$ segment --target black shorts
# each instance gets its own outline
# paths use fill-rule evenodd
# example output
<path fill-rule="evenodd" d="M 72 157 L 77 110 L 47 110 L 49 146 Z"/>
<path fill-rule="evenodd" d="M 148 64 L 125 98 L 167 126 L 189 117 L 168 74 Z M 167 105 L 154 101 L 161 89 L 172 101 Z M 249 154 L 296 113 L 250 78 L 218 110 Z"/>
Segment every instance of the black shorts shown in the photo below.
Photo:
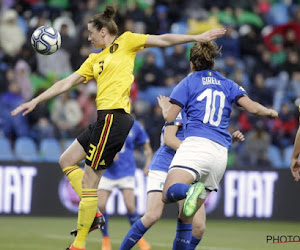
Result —
<path fill-rule="evenodd" d="M 97 120 L 95 123 L 91 124 L 79 135 L 77 139 L 84 149 L 87 155 L 86 158 L 85 163 L 90 166 L 94 169 L 97 170 L 109 168 L 112 164 L 115 156 L 121 149 L 134 122 L 133 117 L 122 109 L 117 109 L 113 110 L 97 110 Z"/>

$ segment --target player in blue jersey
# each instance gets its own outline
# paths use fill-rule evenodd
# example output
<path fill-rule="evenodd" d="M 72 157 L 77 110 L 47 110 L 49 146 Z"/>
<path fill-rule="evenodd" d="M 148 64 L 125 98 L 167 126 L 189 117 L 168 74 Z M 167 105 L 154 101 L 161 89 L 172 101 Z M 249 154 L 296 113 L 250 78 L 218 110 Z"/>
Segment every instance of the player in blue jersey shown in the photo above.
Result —
<path fill-rule="evenodd" d="M 234 82 L 226 78 L 213 69 L 214 63 L 214 58 L 220 54 L 220 50 L 216 44 L 212 42 L 206 43 L 196 43 L 192 48 L 190 54 L 190 64 L 193 73 L 182 80 L 174 89 L 171 94 L 170 98 L 162 96 L 158 97 L 159 104 L 162 109 L 163 115 L 167 122 L 173 122 L 183 108 L 187 116 L 185 132 L 185 138 L 176 152 L 169 169 L 163 191 L 163 201 L 167 203 L 185 199 L 184 205 L 179 207 L 179 217 L 184 225 L 190 224 L 193 220 L 194 214 L 204 202 L 206 198 L 211 191 L 217 191 L 218 185 L 223 176 L 226 168 L 228 151 L 231 147 L 232 142 L 232 138 L 227 129 L 229 124 L 232 107 L 233 102 L 255 115 L 273 118 L 279 117 L 277 111 L 265 107 L 258 103 L 251 100 L 248 96 L 244 89 Z M 182 244 L 181 249 L 189 249 L 189 244 Z"/>
<path fill-rule="evenodd" d="M 121 150 L 117 155 L 111 168 L 107 169 L 104 173 L 98 187 L 98 196 L 102 198 L 98 200 L 98 208 L 102 213 L 106 221 L 105 225 L 101 230 L 103 235 L 102 242 L 102 250 L 112 250 L 108 229 L 108 216 L 106 213 L 106 203 L 114 187 L 118 187 L 122 192 L 128 213 L 127 212 L 128 219 L 131 225 L 140 218 L 136 212 L 134 191 L 135 187 L 135 176 L 136 164 L 134 155 L 134 151 L 137 146 L 142 146 L 145 157 L 144 172 L 148 174 L 148 166 L 152 157 L 152 150 L 150 144 L 149 138 L 145 130 L 139 122 L 135 120 L 131 129 Z M 138 243 L 140 249 L 145 250 L 151 249 L 149 245 L 143 238 Z"/>
<path fill-rule="evenodd" d="M 172 123 L 166 123 L 162 129 L 161 138 L 161 147 L 156 152 L 148 168 L 149 168 L 147 192 L 147 206 L 146 211 L 142 218 L 135 222 L 125 237 L 120 247 L 121 250 L 131 249 L 147 231 L 152 226 L 159 220 L 162 214 L 164 206 L 161 195 L 169 166 L 174 156 L 176 151 L 184 138 L 184 126 L 185 116 L 183 110 Z M 198 211 L 193 221 L 193 225 L 187 230 L 179 219 L 177 223 L 177 235 L 174 244 L 177 245 L 177 249 L 180 249 L 181 241 L 181 234 L 189 235 L 190 239 L 190 249 L 194 249 L 200 242 L 205 229 L 205 223 L 206 217 L 204 207 L 203 205 Z M 235 131 L 232 136 L 237 141 L 243 141 L 244 137 L 242 133 L 238 131 Z"/>

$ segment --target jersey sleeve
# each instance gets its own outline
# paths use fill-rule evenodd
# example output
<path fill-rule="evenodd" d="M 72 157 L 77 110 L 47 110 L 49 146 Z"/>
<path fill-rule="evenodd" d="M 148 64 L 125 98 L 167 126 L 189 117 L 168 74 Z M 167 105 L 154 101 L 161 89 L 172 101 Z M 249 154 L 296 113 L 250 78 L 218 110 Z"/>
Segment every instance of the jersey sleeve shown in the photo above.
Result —
<path fill-rule="evenodd" d="M 245 96 L 249 96 L 248 95 L 244 88 L 239 85 L 236 83 L 232 81 L 231 80 L 232 85 L 231 92 L 230 91 L 230 96 L 231 102 L 234 102 L 237 106 L 241 106 L 238 103 L 238 99 L 241 97 Z"/>
<path fill-rule="evenodd" d="M 137 127 L 136 125 L 137 131 L 137 135 L 135 141 L 137 145 L 142 145 L 149 141 L 149 137 L 142 125 L 138 122 L 136 120 L 137 124 Z"/>
<path fill-rule="evenodd" d="M 146 41 L 146 40 L 149 35 L 135 33 L 129 32 L 125 32 L 126 38 L 126 46 L 131 50 L 137 52 L 139 50 L 144 49 Z"/>
<path fill-rule="evenodd" d="M 93 69 L 92 56 L 90 55 L 80 67 L 76 72 L 85 78 L 84 83 L 85 83 L 94 78 Z"/>
<path fill-rule="evenodd" d="M 182 80 L 173 90 L 170 97 L 171 99 L 171 101 L 170 102 L 179 106 L 182 108 L 184 108 L 188 100 L 188 89 L 187 82 L 186 78 Z"/>

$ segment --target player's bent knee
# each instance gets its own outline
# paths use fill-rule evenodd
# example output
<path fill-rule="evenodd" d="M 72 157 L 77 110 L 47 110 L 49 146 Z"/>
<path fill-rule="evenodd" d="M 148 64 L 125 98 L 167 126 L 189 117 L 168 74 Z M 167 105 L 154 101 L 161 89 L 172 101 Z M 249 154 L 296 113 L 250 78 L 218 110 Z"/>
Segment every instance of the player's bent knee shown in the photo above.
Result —
<path fill-rule="evenodd" d="M 66 158 L 64 153 L 60 156 L 59 160 L 59 164 L 61 168 L 63 168 L 68 167 Z"/>
<path fill-rule="evenodd" d="M 64 153 L 60 156 L 59 160 L 59 164 L 62 169 L 66 167 L 72 166 L 74 163 L 72 161 L 72 157 L 66 153 Z"/>
<path fill-rule="evenodd" d="M 152 225 L 158 221 L 161 217 L 161 213 L 146 213 L 143 217 L 146 222 L 147 220 L 147 223 Z"/>
<path fill-rule="evenodd" d="M 193 223 L 193 231 L 195 235 L 196 236 L 200 238 L 204 233 L 206 229 L 206 227 L 205 223 Z"/>
<path fill-rule="evenodd" d="M 163 192 L 162 197 L 162 202 L 166 204 L 170 203 L 170 202 L 167 198 L 165 194 Z"/>

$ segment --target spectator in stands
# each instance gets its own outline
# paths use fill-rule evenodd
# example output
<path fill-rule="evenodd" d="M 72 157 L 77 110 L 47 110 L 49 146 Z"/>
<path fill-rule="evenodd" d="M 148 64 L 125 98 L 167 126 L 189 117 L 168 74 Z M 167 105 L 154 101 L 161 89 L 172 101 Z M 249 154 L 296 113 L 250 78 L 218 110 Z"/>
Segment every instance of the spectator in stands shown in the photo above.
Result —
<path fill-rule="evenodd" d="M 29 132 L 29 129 L 27 117 L 22 116 L 21 114 L 16 116 L 15 118 L 11 117 L 10 112 L 15 108 L 25 101 L 20 93 L 21 91 L 19 86 L 16 81 L 10 81 L 8 87 L 8 91 L 0 95 L 0 128 L 4 133 L 6 137 L 12 140 L 16 139 L 16 137 L 28 136 Z"/>
<path fill-rule="evenodd" d="M 34 124 L 30 131 L 30 136 L 38 143 L 40 143 L 41 140 L 45 138 L 55 138 L 57 133 L 55 128 L 53 125 L 46 116 L 44 118 L 43 116 L 39 118 L 38 122 Z"/>
<path fill-rule="evenodd" d="M 156 14 L 155 16 L 155 11 L 153 6 L 148 6 L 145 11 L 145 17 L 144 21 L 146 26 L 146 33 L 150 34 L 154 34 L 157 33 L 158 27 L 158 22 Z"/>
<path fill-rule="evenodd" d="M 272 89 L 268 88 L 265 84 L 265 80 L 262 74 L 260 73 L 258 73 L 254 75 L 253 80 L 254 85 L 251 89 L 249 95 L 253 96 L 253 100 L 257 101 L 259 100 L 262 105 L 270 107 L 273 105 L 273 93 Z"/>
<path fill-rule="evenodd" d="M 60 31 L 61 39 L 63 42 L 61 44 L 61 49 L 63 49 L 68 52 L 69 56 L 71 56 L 74 51 L 75 45 L 75 39 L 71 36 L 70 36 L 69 32 L 69 28 L 67 24 L 62 24 L 60 28 Z"/>
<path fill-rule="evenodd" d="M 182 75 L 181 79 L 176 79 L 177 83 L 178 82 L 186 76 L 190 70 L 189 64 L 187 60 L 186 53 L 186 49 L 184 45 L 180 44 L 181 45 L 176 45 L 175 44 L 173 53 L 169 56 L 166 57 L 164 70 L 165 74 L 170 75 Z"/>
<path fill-rule="evenodd" d="M 37 54 L 37 60 L 38 72 L 44 76 L 45 76 L 50 73 L 55 73 L 58 77 L 63 76 L 71 73 L 72 69 L 68 53 L 65 50 L 61 49 L 63 50 L 58 50 L 57 52 L 50 56 L 46 56 L 39 54 Z"/>
<path fill-rule="evenodd" d="M 146 54 L 146 56 L 145 61 L 139 72 L 138 78 L 138 82 L 139 88 L 142 91 L 146 90 L 148 87 L 153 86 L 161 86 L 163 81 L 163 73 L 155 64 L 155 55 L 150 52 Z"/>
<path fill-rule="evenodd" d="M 287 60 L 283 66 L 283 70 L 284 70 L 288 73 L 292 92 L 294 98 L 296 98 L 300 96 L 300 64 L 299 55 L 298 51 L 292 51 L 289 51 L 287 55 Z"/>
<path fill-rule="evenodd" d="M 64 93 L 55 99 L 51 113 L 51 116 L 52 120 L 57 127 L 60 133 L 62 138 L 72 138 L 76 137 L 78 133 L 77 126 L 80 122 L 82 118 L 82 112 L 80 107 L 77 101 L 71 98 L 69 93 Z"/>
<path fill-rule="evenodd" d="M 226 25 L 226 29 L 227 29 L 225 36 L 221 37 L 216 40 L 216 42 L 218 46 L 222 46 L 222 53 L 221 58 L 217 58 L 216 61 L 216 67 L 224 69 L 229 76 L 233 71 L 235 67 L 243 67 L 243 64 L 240 59 L 240 39 L 237 32 L 233 26 L 231 25 Z"/>
<path fill-rule="evenodd" d="M 254 71 L 253 74 L 260 73 L 266 78 L 274 76 L 279 70 L 278 66 L 273 63 L 272 60 L 271 56 L 271 52 L 269 51 L 264 47 L 263 48 L 261 54 L 258 55 L 258 60 L 255 61 L 255 65 L 253 71 Z"/>
<path fill-rule="evenodd" d="M 38 72 L 37 71 L 37 60 L 35 54 L 35 52 L 30 43 L 28 42 L 25 44 L 24 44 L 21 50 L 21 52 L 19 56 L 19 60 L 21 59 L 25 61 L 29 66 L 30 74 Z"/>
<path fill-rule="evenodd" d="M 235 9 L 235 15 L 237 22 L 238 26 L 243 26 L 241 25 L 247 24 L 252 25 L 258 28 L 262 28 L 264 24 L 260 16 L 257 14 L 251 11 L 239 7 Z"/>
<path fill-rule="evenodd" d="M 96 84 L 93 80 L 86 86 L 80 86 L 78 87 L 79 93 L 77 100 L 79 104 L 82 111 L 82 116 L 81 120 L 79 124 L 80 129 L 82 130 L 88 126 L 90 124 L 95 122 L 97 118 L 97 109 L 95 103 L 96 93 L 97 89 Z"/>
<path fill-rule="evenodd" d="M 244 143 L 244 147 L 241 159 L 244 165 L 257 168 L 258 167 L 263 167 L 270 166 L 270 163 L 268 157 L 268 149 L 271 144 L 271 136 L 266 132 L 265 127 L 263 121 L 257 121 L 255 124 L 254 129 L 250 131 L 247 135 Z"/>
<path fill-rule="evenodd" d="M 259 59 L 260 54 L 263 50 L 262 41 L 257 30 L 252 26 L 248 25 L 244 25 L 241 29 L 242 35 L 240 36 L 241 56 L 245 64 L 245 68 L 247 68 L 248 75 L 252 75 L 253 72 L 256 64 Z"/>
<path fill-rule="evenodd" d="M 281 66 L 286 60 L 286 52 L 284 49 L 284 39 L 282 35 L 280 34 L 273 34 L 275 35 L 269 34 L 271 35 L 268 35 L 263 38 L 265 44 L 270 51 L 271 53 L 271 59 L 272 63 L 276 66 Z"/>
<path fill-rule="evenodd" d="M 23 95 L 24 100 L 28 100 L 32 98 L 33 94 L 33 88 L 30 81 L 30 75 L 31 71 L 30 67 L 26 61 L 22 59 L 18 60 L 15 66 L 15 73 L 16 81 L 18 82 L 21 92 L 22 97 Z"/>
<path fill-rule="evenodd" d="M 135 21 L 143 21 L 145 19 L 145 15 L 143 10 L 139 8 L 139 7 L 136 1 L 129 1 L 127 5 L 127 8 L 125 12 L 125 16 L 130 18 Z"/>
<path fill-rule="evenodd" d="M 298 123 L 297 119 L 289 103 L 288 102 L 284 102 L 281 107 L 278 118 L 277 117 L 274 121 L 273 128 L 273 144 L 279 148 L 282 151 L 286 148 L 293 143 L 293 138 L 295 137 Z"/>
<path fill-rule="evenodd" d="M 165 5 L 158 5 L 156 8 L 157 21 L 158 25 L 158 34 L 164 34 L 169 32 L 170 28 L 170 21 L 168 17 L 168 7 Z"/>
<path fill-rule="evenodd" d="M 19 26 L 17 22 L 18 15 L 16 11 L 12 9 L 10 9 L 1 14 L 0 29 L 0 47 L 3 49 L 4 53 L 13 58 L 14 57 L 19 53 L 22 47 L 25 42 L 25 35 L 21 28 Z"/>
<path fill-rule="evenodd" d="M 45 101 L 47 102 L 40 103 L 28 116 L 29 124 L 32 128 L 36 123 L 38 123 L 41 118 L 47 118 L 50 122 L 50 117 L 49 102 Z M 43 88 L 39 88 L 36 92 L 34 96 L 35 97 L 36 97 L 42 93 L 47 89 Z"/>

